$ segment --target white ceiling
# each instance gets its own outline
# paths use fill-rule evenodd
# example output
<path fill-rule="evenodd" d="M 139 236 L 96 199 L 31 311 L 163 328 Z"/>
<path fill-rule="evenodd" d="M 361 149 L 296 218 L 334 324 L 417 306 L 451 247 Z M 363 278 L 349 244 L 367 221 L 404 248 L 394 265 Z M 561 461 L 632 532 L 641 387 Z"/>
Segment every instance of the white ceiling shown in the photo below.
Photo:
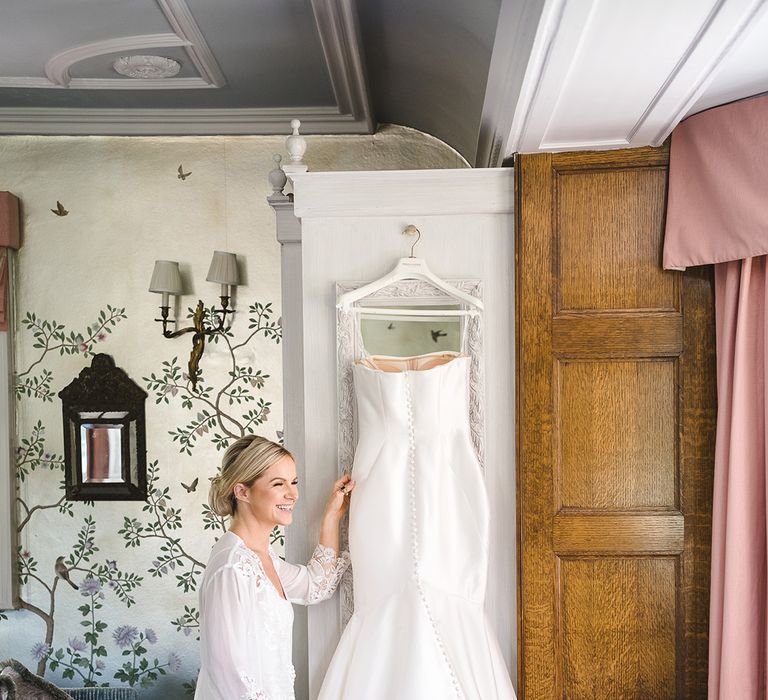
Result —
<path fill-rule="evenodd" d="M 0 27 L 0 133 L 85 134 L 285 134 L 291 117 L 301 118 L 305 133 L 371 133 L 379 121 L 409 125 L 445 140 L 476 166 L 495 166 L 514 153 L 659 145 L 685 115 L 768 90 L 768 0 L 341 0 L 66 0 L 3 0 Z M 116 57 L 151 53 L 175 59 L 183 65 L 176 77 L 148 81 L 121 77 L 111 67 Z"/>
<path fill-rule="evenodd" d="M 507 123 L 497 125 L 504 156 L 519 152 L 592 150 L 662 144 L 681 119 L 703 109 L 768 90 L 768 16 L 766 0 L 546 0 L 521 87 Z"/>

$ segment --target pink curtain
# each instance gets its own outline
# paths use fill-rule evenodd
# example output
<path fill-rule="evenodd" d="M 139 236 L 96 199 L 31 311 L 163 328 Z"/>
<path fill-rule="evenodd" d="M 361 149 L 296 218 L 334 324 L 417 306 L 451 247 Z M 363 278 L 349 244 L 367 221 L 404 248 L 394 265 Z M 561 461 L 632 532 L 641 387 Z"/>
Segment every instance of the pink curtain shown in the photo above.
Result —
<path fill-rule="evenodd" d="M 749 700 L 765 698 L 766 682 L 767 599 L 766 552 L 767 501 L 766 494 L 766 310 L 768 306 L 768 283 L 767 256 L 716 264 L 715 269 L 716 301 L 718 414 L 715 467 L 709 644 L 709 700 Z"/>
<path fill-rule="evenodd" d="M 763 700 L 766 696 L 768 640 L 768 587 L 767 562 L 768 500 L 766 496 L 766 315 L 768 304 L 768 96 L 760 96 L 703 112 L 686 120 L 672 133 L 667 218 L 664 249 L 664 268 L 681 269 L 694 265 L 715 264 L 718 411 L 713 501 L 708 700 Z"/>

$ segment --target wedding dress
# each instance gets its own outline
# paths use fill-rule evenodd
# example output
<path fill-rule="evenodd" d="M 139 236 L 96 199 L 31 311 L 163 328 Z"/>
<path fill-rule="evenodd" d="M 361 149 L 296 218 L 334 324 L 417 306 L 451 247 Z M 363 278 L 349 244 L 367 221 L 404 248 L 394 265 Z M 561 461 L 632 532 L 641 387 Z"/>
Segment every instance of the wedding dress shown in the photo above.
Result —
<path fill-rule="evenodd" d="M 358 415 L 358 439 L 352 475 L 357 483 L 350 505 L 349 540 L 354 578 L 354 613 L 345 629 L 325 677 L 318 700 L 438 700 L 457 698 L 469 700 L 510 700 L 516 698 L 505 663 L 484 611 L 488 554 L 488 501 L 481 472 L 471 440 L 468 413 L 469 356 L 444 352 L 408 358 L 369 357 L 353 366 Z"/>

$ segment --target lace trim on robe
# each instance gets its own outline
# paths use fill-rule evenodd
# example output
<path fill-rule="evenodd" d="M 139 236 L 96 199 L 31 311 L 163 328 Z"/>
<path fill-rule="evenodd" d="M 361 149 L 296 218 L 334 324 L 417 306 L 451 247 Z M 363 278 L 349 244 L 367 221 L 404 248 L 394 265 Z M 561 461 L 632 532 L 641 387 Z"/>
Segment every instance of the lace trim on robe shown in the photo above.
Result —
<path fill-rule="evenodd" d="M 244 674 L 241 674 L 240 678 L 246 689 L 246 693 L 242 696 L 243 700 L 270 700 L 268 695 L 266 693 L 258 684 L 254 679 Z"/>
<path fill-rule="evenodd" d="M 261 563 L 256 555 L 246 551 L 239 554 L 237 560 L 233 566 L 242 576 L 249 579 L 253 579 L 254 585 L 257 592 L 261 590 L 265 584 L 267 579 Z"/>
<path fill-rule="evenodd" d="M 350 564 L 349 552 L 342 552 L 338 557 L 334 549 L 318 544 L 307 566 L 310 576 L 310 585 L 307 600 L 309 604 L 319 602 L 331 597 L 338 585 L 344 572 Z"/>

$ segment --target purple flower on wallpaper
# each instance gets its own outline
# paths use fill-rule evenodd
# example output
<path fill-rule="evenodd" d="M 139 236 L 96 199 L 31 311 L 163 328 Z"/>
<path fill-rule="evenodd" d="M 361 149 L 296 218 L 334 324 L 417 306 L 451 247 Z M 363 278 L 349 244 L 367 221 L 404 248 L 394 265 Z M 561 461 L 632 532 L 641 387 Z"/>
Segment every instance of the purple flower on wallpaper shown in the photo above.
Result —
<path fill-rule="evenodd" d="M 86 577 L 80 584 L 80 590 L 81 594 L 85 596 L 94 595 L 101 591 L 101 580 L 90 577 Z"/>
<path fill-rule="evenodd" d="M 107 333 L 101 332 L 97 334 L 96 339 L 96 340 L 100 342 L 106 339 L 106 334 Z"/>
<path fill-rule="evenodd" d="M 144 634 L 146 639 L 149 643 L 153 644 L 157 642 L 157 636 L 154 630 L 150 628 L 145 628 Z"/>
<path fill-rule="evenodd" d="M 26 560 L 30 558 L 31 557 L 31 553 L 27 550 L 23 550 L 21 553 L 21 557 Z"/>
<path fill-rule="evenodd" d="M 101 670 L 105 669 L 105 664 L 102 660 L 98 659 L 97 659 L 94 664 L 96 669 Z"/>
<path fill-rule="evenodd" d="M 83 342 L 84 343 L 80 343 L 78 347 L 81 352 L 85 352 L 88 351 L 89 347 L 87 343 Z"/>
<path fill-rule="evenodd" d="M 83 652 L 87 650 L 87 645 L 85 641 L 81 638 L 77 637 L 69 638 L 69 646 L 73 651 L 78 652 Z"/>
<path fill-rule="evenodd" d="M 187 627 L 186 626 L 183 630 L 184 635 L 186 636 L 190 636 L 191 632 L 191 628 Z"/>
<path fill-rule="evenodd" d="M 175 653 L 171 652 L 168 656 L 168 668 L 170 672 L 175 673 L 179 671 L 182 664 L 181 660 Z"/>
<path fill-rule="evenodd" d="M 43 642 L 39 642 L 34 644 L 31 650 L 31 654 L 35 661 L 41 661 L 46 658 L 51 653 L 52 649 L 47 643 Z"/>
<path fill-rule="evenodd" d="M 138 629 L 129 625 L 122 625 L 117 627 L 113 633 L 113 637 L 118 647 L 122 648 L 129 647 L 134 641 L 138 635 Z"/>

